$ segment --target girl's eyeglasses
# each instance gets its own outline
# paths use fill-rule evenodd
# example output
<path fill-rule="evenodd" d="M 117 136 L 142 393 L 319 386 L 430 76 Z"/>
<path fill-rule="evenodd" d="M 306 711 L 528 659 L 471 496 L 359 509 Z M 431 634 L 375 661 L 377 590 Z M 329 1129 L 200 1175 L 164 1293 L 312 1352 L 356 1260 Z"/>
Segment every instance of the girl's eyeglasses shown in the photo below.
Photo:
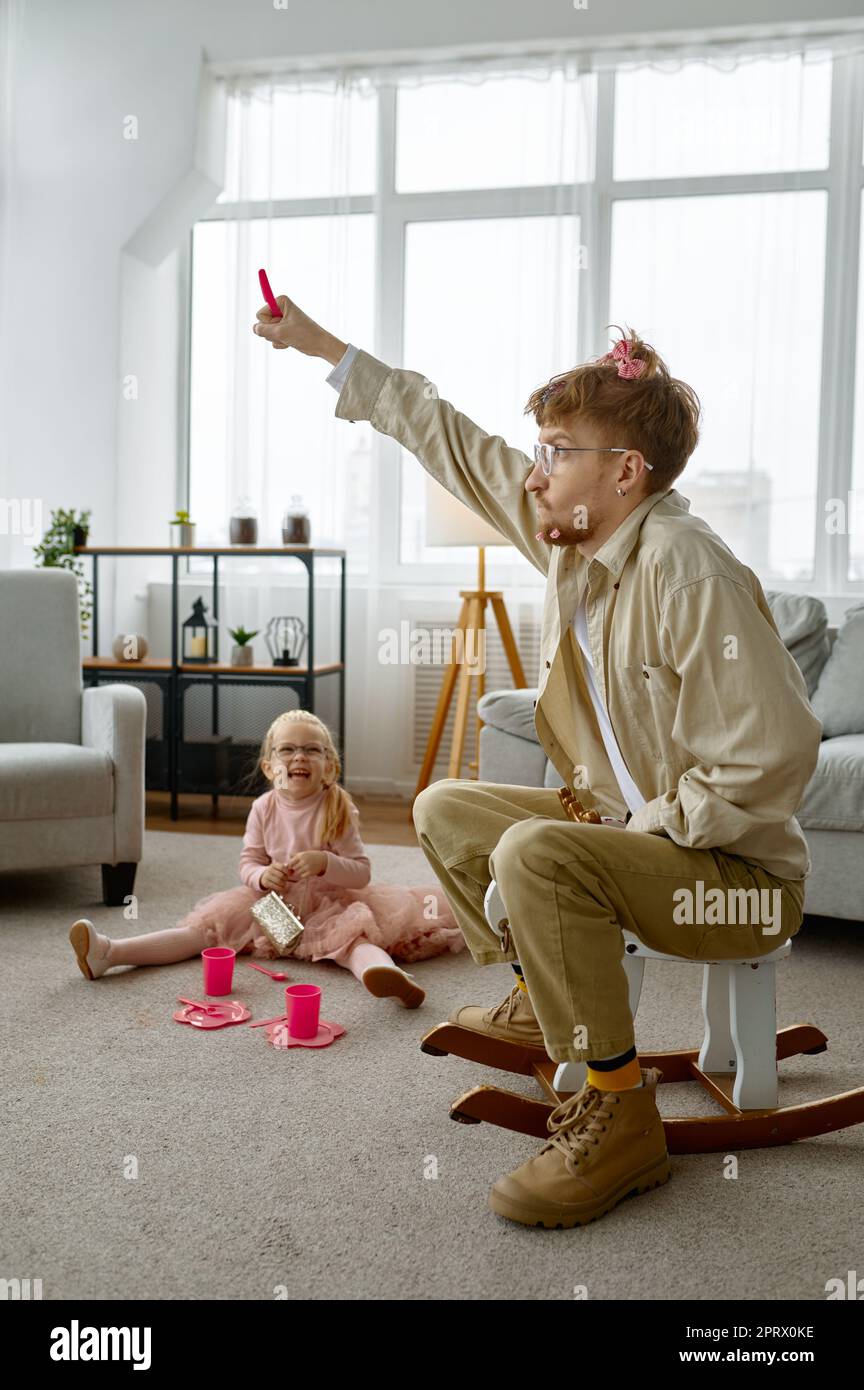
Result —
<path fill-rule="evenodd" d="M 276 750 L 279 757 L 289 762 L 299 752 L 304 752 L 310 757 L 316 758 L 325 756 L 325 749 L 321 746 L 317 744 L 312 744 L 304 746 L 296 746 L 292 744 L 283 744 Z"/>
<path fill-rule="evenodd" d="M 535 462 L 540 464 L 544 475 L 550 476 L 551 474 L 555 454 L 563 452 L 617 452 L 621 453 L 630 452 L 627 448 L 598 448 L 553 446 L 548 444 L 534 443 L 534 454 Z M 644 466 L 652 471 L 653 466 L 646 461 Z"/>

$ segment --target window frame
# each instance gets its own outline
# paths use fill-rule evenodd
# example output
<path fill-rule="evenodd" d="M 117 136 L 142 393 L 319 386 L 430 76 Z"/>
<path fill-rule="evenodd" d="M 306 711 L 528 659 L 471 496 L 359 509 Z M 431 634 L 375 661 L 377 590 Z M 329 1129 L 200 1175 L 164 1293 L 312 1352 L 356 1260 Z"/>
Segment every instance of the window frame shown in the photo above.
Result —
<path fill-rule="evenodd" d="M 769 588 L 825 596 L 864 594 L 864 580 L 849 579 L 850 529 L 829 536 L 825 523 L 827 502 L 832 498 L 847 499 L 852 487 L 861 203 L 864 192 L 864 53 L 833 52 L 828 167 L 780 172 L 614 180 L 615 71 L 597 71 L 596 143 L 593 180 L 573 184 L 401 193 L 395 187 L 398 76 L 378 86 L 377 190 L 370 194 L 340 197 L 339 211 L 376 213 L 374 264 L 375 283 L 374 342 L 362 346 L 387 363 L 402 364 L 405 234 L 408 222 L 576 213 L 581 218 L 582 240 L 592 251 L 584 268 L 578 331 L 580 361 L 604 349 L 609 310 L 612 210 L 616 200 L 821 189 L 827 194 L 827 212 L 813 578 L 806 581 L 758 576 Z M 370 511 L 378 543 L 370 549 L 370 586 L 445 585 L 449 588 L 475 583 L 477 563 L 401 563 L 401 445 L 373 430 Z M 333 214 L 332 198 L 314 198 L 215 204 L 199 221 Z M 184 434 L 180 492 L 188 501 L 190 477 L 189 430 L 190 365 L 188 346 L 191 280 L 191 229 L 180 283 L 186 306 L 180 391 Z M 490 582 L 504 586 L 542 587 L 543 579 L 524 559 L 515 564 L 497 559 L 497 547 L 489 547 L 486 559 Z M 322 391 L 331 390 L 324 379 L 331 368 L 321 361 Z M 495 433 L 494 420 L 483 426 Z M 686 493 L 686 472 L 680 482 Z"/>

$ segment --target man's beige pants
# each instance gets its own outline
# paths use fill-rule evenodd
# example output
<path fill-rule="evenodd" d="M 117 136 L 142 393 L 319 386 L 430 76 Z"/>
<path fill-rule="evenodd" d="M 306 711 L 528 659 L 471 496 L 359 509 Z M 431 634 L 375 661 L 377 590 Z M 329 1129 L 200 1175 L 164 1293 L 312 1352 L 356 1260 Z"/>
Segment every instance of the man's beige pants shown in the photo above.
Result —
<path fill-rule="evenodd" d="M 629 1000 L 622 929 L 630 931 L 649 947 L 693 960 L 747 958 L 771 953 L 799 930 L 803 918 L 804 880 L 781 879 L 748 860 L 713 849 L 682 848 L 666 836 L 568 820 L 556 790 L 478 782 L 468 779 L 443 779 L 418 794 L 412 814 L 422 849 L 440 881 L 477 965 L 519 960 L 549 1056 L 556 1061 L 600 1060 L 621 1055 L 636 1044 Z M 494 877 L 506 907 L 512 945 L 506 952 L 485 918 L 484 895 Z"/>

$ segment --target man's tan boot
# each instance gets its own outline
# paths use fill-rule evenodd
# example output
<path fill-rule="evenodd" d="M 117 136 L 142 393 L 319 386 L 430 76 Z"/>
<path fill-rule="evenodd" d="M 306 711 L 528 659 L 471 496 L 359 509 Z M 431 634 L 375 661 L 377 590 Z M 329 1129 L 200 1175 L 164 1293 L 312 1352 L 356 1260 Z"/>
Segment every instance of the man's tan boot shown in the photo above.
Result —
<path fill-rule="evenodd" d="M 657 1068 L 641 1069 L 643 1087 L 622 1091 L 599 1091 L 586 1082 L 580 1091 L 555 1108 L 546 1123 L 552 1137 L 537 1155 L 494 1184 L 488 1203 L 495 1213 L 525 1225 L 567 1229 L 596 1220 L 632 1193 L 641 1194 L 668 1181 L 671 1171 L 663 1124 L 656 1105 L 656 1087 L 663 1074 Z"/>
<path fill-rule="evenodd" d="M 448 1022 L 473 1031 L 540 1049 L 545 1053 L 545 1041 L 527 992 L 516 985 L 505 999 L 499 1004 L 490 1008 L 477 1005 L 461 1006 L 450 1015 Z"/>

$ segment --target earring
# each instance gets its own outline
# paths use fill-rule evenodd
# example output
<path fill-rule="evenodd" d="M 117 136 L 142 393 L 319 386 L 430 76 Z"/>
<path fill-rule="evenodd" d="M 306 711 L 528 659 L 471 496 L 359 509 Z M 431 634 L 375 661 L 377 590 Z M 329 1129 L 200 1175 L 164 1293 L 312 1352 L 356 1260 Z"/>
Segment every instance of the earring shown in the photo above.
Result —
<path fill-rule="evenodd" d="M 619 488 L 617 489 L 616 490 L 617 494 L 622 497 L 626 495 L 626 491 L 620 488 Z"/>

